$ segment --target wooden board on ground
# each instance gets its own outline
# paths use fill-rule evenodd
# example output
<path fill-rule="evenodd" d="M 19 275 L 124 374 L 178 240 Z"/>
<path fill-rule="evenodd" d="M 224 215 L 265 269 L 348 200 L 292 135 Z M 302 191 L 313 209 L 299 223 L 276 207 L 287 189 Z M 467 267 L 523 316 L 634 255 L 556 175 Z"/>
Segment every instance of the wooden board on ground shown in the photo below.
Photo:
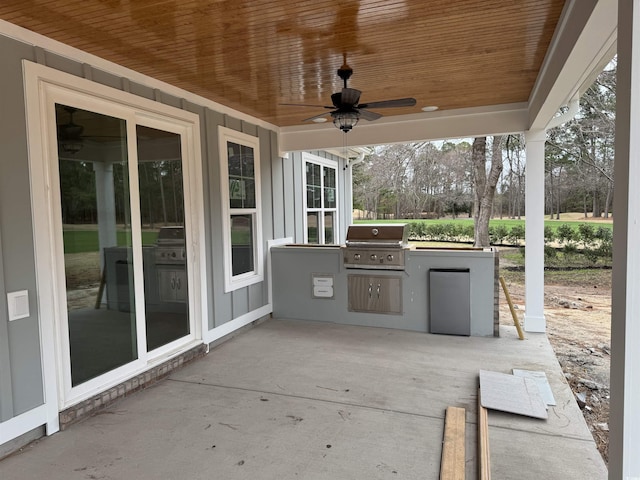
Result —
<path fill-rule="evenodd" d="M 491 476 L 490 461 L 489 434 L 488 423 L 488 413 L 486 408 L 482 406 L 481 390 L 479 388 L 478 393 L 478 480 L 490 480 Z"/>
<path fill-rule="evenodd" d="M 451 406 L 446 410 L 440 473 L 440 480 L 465 480 L 465 409 Z"/>
<path fill-rule="evenodd" d="M 554 396 L 547 378 L 545 372 L 541 371 L 536 371 L 517 369 L 512 369 L 513 375 L 527 378 L 531 378 L 536 381 L 540 394 L 547 405 L 556 405 L 556 402 Z"/>
<path fill-rule="evenodd" d="M 481 370 L 479 371 L 480 379 L 481 401 L 482 406 L 486 408 L 496 410 L 543 419 L 548 418 L 546 405 L 541 396 L 535 380 L 503 373 Z"/>

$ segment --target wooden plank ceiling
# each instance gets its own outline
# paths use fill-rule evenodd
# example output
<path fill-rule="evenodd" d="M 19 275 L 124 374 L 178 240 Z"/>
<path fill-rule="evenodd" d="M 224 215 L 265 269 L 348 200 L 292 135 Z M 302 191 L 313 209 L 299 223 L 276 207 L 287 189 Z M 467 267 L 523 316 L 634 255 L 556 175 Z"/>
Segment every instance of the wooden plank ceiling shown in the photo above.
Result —
<path fill-rule="evenodd" d="M 417 98 L 417 106 L 378 111 L 385 115 L 420 113 L 421 107 L 434 105 L 443 110 L 527 101 L 561 13 L 565 0 L 148 0 L 3 0 L 0 4 L 0 18 L 69 45 L 195 93 L 278 126 L 299 125 L 303 119 L 325 112 L 322 108 L 285 106 L 281 103 L 331 105 L 330 95 L 343 87 L 336 73 L 345 53 L 354 72 L 348 86 L 362 90 L 361 103 L 404 97 Z"/>

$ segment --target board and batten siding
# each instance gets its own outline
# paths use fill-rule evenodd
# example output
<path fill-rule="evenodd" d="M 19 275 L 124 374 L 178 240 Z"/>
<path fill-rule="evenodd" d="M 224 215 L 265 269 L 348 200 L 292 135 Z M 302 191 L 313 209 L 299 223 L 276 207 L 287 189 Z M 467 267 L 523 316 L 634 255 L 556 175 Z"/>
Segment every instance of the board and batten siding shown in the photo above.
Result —
<path fill-rule="evenodd" d="M 278 158 L 277 133 L 213 110 L 208 106 L 195 103 L 93 66 L 59 55 L 37 45 L 28 44 L 0 33 L 0 60 L 4 71 L 0 79 L 0 187 L 0 424 L 43 404 L 44 400 L 39 331 L 38 305 L 30 188 L 25 105 L 22 65 L 24 59 L 141 97 L 195 113 L 200 117 L 206 252 L 207 297 L 209 308 L 208 328 L 212 330 L 237 318 L 268 306 L 268 287 L 265 267 L 265 281 L 224 294 L 222 244 L 223 232 L 220 187 L 224 172 L 220 172 L 220 164 L 217 129 L 220 125 L 258 137 L 260 141 L 262 222 L 265 264 L 268 251 L 265 243 L 286 233 L 285 224 L 291 223 L 292 195 L 286 192 L 292 179 L 285 178 L 283 160 Z M 29 292 L 30 316 L 10 323 L 7 317 L 6 293 L 25 289 Z M 278 193 L 272 199 L 274 184 Z"/>
<path fill-rule="evenodd" d="M 22 59 L 36 60 L 36 48 L 0 35 L 0 63 L 3 67 L 3 72 L 0 76 L 0 161 L 0 297 L 0 408 L 0 421 L 6 421 L 44 403 L 44 396 L 40 349 L 38 308 L 36 292 L 34 245 L 31 217 L 31 206 L 25 105 L 22 68 Z M 29 316 L 12 322 L 8 322 L 6 299 L 6 293 L 23 290 L 29 291 Z"/>

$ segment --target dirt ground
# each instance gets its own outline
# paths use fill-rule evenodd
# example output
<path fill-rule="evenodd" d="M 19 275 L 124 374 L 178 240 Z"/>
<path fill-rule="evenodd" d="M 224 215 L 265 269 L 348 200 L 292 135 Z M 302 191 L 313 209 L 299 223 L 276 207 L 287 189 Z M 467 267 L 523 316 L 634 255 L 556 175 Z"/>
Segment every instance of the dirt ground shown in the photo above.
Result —
<path fill-rule="evenodd" d="M 583 276 L 545 272 L 545 314 L 549 339 L 555 351 L 566 378 L 574 393 L 605 462 L 608 462 L 609 410 L 610 381 L 609 377 L 610 357 L 611 274 L 611 270 L 599 270 Z M 521 322 L 524 314 L 524 273 L 504 272 L 509 292 Z M 500 322 L 513 326 L 513 321 L 505 298 L 501 291 L 500 312 Z"/>

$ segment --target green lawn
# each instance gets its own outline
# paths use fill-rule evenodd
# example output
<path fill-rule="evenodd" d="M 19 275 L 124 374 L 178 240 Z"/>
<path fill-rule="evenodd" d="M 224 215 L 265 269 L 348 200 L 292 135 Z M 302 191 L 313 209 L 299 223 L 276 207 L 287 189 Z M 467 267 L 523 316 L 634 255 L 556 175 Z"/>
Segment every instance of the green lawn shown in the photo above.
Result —
<path fill-rule="evenodd" d="M 64 253 L 74 253 L 95 252 L 99 250 L 98 234 L 98 230 L 63 230 Z M 130 232 L 117 231 L 117 242 L 118 246 L 125 246 L 130 244 Z M 142 239 L 144 245 L 154 244 L 157 237 L 157 232 L 148 232 L 142 231 Z"/>

